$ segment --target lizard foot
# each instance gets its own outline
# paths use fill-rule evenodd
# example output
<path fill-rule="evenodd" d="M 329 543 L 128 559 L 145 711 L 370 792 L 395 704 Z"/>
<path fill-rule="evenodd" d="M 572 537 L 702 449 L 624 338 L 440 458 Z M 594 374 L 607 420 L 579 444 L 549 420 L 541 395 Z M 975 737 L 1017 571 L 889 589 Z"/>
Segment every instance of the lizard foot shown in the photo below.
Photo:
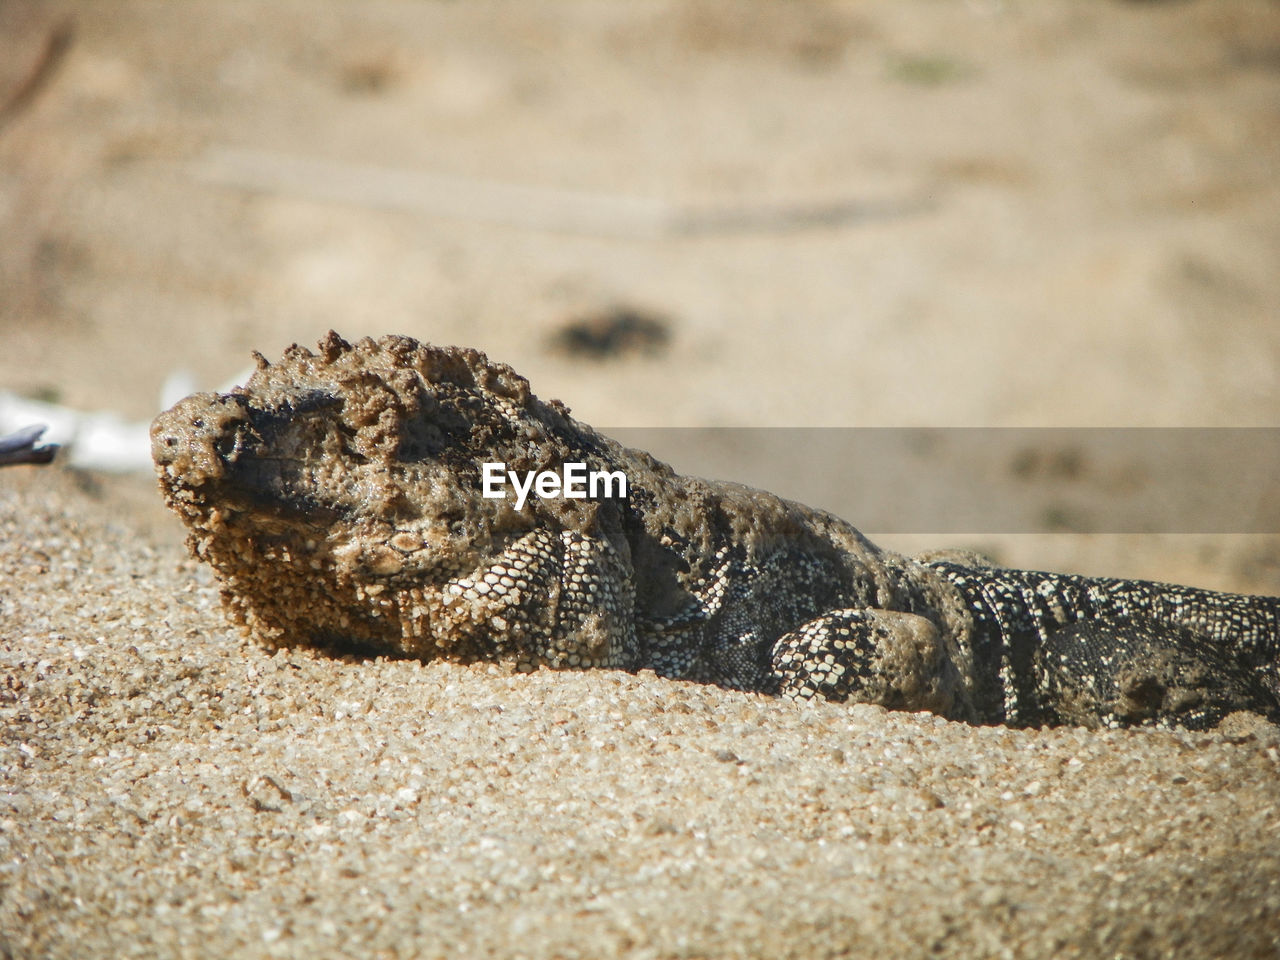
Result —
<path fill-rule="evenodd" d="M 772 650 L 772 668 L 782 695 L 792 699 L 811 699 L 817 695 L 832 701 L 868 702 L 899 710 L 925 710 L 949 717 L 965 699 L 960 692 L 961 678 L 944 645 L 937 627 L 930 621 L 914 614 L 867 609 L 842 609 L 823 614 L 778 639 Z"/>

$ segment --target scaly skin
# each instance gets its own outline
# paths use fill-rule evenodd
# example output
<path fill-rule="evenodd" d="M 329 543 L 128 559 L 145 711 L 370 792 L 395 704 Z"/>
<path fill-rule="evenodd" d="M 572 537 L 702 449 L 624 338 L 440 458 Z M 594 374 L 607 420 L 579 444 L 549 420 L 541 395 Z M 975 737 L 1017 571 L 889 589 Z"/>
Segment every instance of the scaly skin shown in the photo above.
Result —
<path fill-rule="evenodd" d="M 353 648 L 425 658 L 502 661 L 517 666 L 647 668 L 668 676 L 786 697 L 865 701 L 980 723 L 1209 726 L 1242 709 L 1280 720 L 1280 601 L 1142 582 L 1095 579 L 1000 569 L 976 559 L 915 560 L 879 549 L 840 518 L 745 487 L 681 476 L 643 452 L 628 450 L 571 418 L 563 404 L 539 401 L 514 371 L 468 349 L 431 347 L 400 336 L 348 343 L 331 333 L 314 354 L 295 345 L 275 365 L 258 356 L 258 370 L 243 389 L 188 398 L 155 420 L 152 449 L 166 501 L 189 526 L 192 552 L 214 565 L 232 621 L 267 643 Z M 502 461 L 511 471 L 559 471 L 567 461 L 627 474 L 627 497 L 584 499 L 486 499 L 481 496 L 481 464 Z"/>

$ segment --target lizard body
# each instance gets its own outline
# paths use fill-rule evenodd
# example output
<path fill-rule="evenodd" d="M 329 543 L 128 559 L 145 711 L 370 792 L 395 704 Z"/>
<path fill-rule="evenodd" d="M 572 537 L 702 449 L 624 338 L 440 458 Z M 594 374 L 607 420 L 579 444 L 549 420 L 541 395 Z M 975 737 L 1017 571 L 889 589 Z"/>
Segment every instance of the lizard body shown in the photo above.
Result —
<path fill-rule="evenodd" d="M 627 449 L 572 418 L 562 404 L 538 400 L 517 373 L 473 350 L 432 347 L 395 336 L 351 344 L 330 333 L 316 353 L 294 346 L 274 365 L 258 356 L 258 370 L 242 389 L 187 398 L 155 421 L 152 449 L 165 499 L 188 525 L 192 552 L 214 565 L 232 621 L 268 643 L 353 648 L 418 657 L 502 661 L 520 667 L 652 669 L 661 675 L 798 699 L 858 700 L 980 723 L 1211 726 L 1233 711 L 1247 710 L 1280 720 L 1280 599 L 1217 593 L 1169 585 L 1008 570 L 954 557 L 913 559 L 880 549 L 842 519 L 748 487 L 681 476 L 644 452 Z M 482 498 L 482 466 L 497 461 L 514 471 L 554 471 L 571 462 L 627 475 L 626 497 L 531 498 L 517 511 L 512 498 Z"/>

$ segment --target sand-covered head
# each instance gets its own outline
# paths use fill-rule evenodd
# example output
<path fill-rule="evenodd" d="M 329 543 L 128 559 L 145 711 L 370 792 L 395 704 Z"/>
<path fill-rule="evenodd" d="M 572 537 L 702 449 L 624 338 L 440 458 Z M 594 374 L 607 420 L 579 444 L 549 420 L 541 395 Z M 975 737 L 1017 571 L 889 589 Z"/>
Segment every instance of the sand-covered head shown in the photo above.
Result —
<path fill-rule="evenodd" d="M 538 402 L 521 376 L 473 350 L 434 347 L 395 335 L 351 344 L 330 333 L 314 352 L 295 345 L 274 365 L 258 355 L 258 368 L 245 386 L 225 394 L 200 394 L 187 398 L 156 419 L 152 429 L 153 454 L 165 500 L 187 523 L 191 550 L 216 568 L 233 618 L 264 640 L 280 643 L 355 643 L 424 654 L 421 620 L 446 621 L 443 610 L 429 613 L 439 594 L 431 588 L 478 566 L 500 546 L 525 534 L 549 511 L 560 528 L 582 527 L 594 522 L 593 507 L 574 501 L 538 502 L 520 513 L 505 499 L 482 499 L 477 449 L 524 470 L 542 468 L 551 460 L 589 456 L 562 406 Z"/>

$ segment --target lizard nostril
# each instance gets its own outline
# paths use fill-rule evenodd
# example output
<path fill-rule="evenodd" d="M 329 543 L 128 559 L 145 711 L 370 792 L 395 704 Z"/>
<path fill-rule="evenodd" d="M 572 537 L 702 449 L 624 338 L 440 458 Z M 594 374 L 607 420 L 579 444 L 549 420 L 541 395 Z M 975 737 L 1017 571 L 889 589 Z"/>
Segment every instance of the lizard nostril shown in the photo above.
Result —
<path fill-rule="evenodd" d="M 242 399 L 231 395 L 197 394 L 184 399 L 157 417 L 151 428 L 152 456 L 157 465 L 171 472 L 177 470 L 188 484 L 221 477 L 223 473 L 222 459 L 238 446 L 236 438 L 246 418 L 246 408 Z"/>

